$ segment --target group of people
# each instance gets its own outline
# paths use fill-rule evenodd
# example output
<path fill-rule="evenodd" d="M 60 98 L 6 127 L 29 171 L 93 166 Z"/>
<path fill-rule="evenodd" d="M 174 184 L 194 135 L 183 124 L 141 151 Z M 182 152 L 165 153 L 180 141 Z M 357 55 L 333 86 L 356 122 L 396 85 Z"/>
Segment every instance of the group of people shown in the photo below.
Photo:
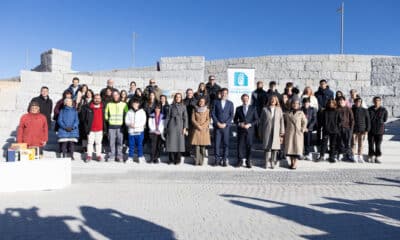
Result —
<path fill-rule="evenodd" d="M 28 113 L 22 116 L 18 129 L 17 141 L 26 143 L 30 146 L 40 147 L 41 155 L 48 140 L 48 133 L 52 125 L 52 116 L 55 123 L 54 130 L 58 135 L 58 141 L 62 157 L 69 155 L 74 160 L 75 144 L 80 144 L 85 154 L 84 162 L 94 160 L 103 161 L 102 152 L 106 153 L 106 160 L 122 162 L 133 161 L 136 152 L 139 162 L 145 162 L 143 151 L 144 146 L 148 145 L 150 149 L 150 162 L 159 163 L 162 150 L 168 153 L 169 164 L 179 164 L 183 156 L 193 156 L 196 165 L 202 165 L 207 154 L 207 147 L 213 146 L 214 165 L 227 166 L 232 125 L 237 128 L 237 150 L 238 160 L 236 166 L 252 167 L 251 155 L 253 143 L 259 140 L 264 151 L 265 166 L 269 165 L 274 169 L 279 159 L 290 159 L 290 169 L 297 169 L 297 160 L 302 159 L 311 160 L 316 156 L 316 161 L 325 160 L 325 154 L 329 153 L 328 161 L 333 162 L 340 160 L 357 162 L 364 162 L 363 153 L 364 139 L 368 137 L 368 161 L 380 163 L 382 137 L 384 133 L 384 124 L 387 120 L 389 114 L 381 104 L 381 98 L 377 96 L 373 98 L 373 105 L 368 109 L 356 90 L 351 90 L 348 100 L 341 91 L 334 92 L 330 89 L 326 80 L 321 80 L 318 90 L 314 93 L 311 87 L 306 87 L 302 94 L 292 82 L 287 83 L 283 93 L 278 92 L 276 82 L 270 81 L 268 90 L 264 90 L 263 81 L 257 82 L 257 88 L 249 95 L 244 93 L 241 97 L 242 104 L 235 107 L 229 99 L 229 90 L 218 85 L 214 76 L 210 75 L 207 83 L 200 83 L 197 90 L 187 89 L 184 97 L 181 93 L 176 93 L 171 104 L 152 78 L 143 91 L 132 81 L 128 91 L 115 89 L 113 79 L 107 80 L 107 86 L 98 93 L 94 93 L 86 84 L 81 84 L 78 77 L 73 78 L 72 83 L 64 92 L 61 99 L 53 106 L 48 87 L 42 87 L 40 96 L 33 98 L 29 105 Z M 128 158 L 124 158 L 126 149 Z"/>

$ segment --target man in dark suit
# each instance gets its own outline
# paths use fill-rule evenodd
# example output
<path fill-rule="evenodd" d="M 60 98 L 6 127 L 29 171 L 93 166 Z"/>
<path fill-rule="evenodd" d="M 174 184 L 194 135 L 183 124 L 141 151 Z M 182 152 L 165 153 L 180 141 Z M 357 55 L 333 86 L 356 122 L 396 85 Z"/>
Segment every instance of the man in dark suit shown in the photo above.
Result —
<path fill-rule="evenodd" d="M 236 108 L 234 119 L 234 123 L 237 124 L 238 130 L 237 128 L 238 136 L 238 160 L 237 167 L 242 167 L 244 160 L 247 168 L 251 168 L 251 162 L 250 158 L 251 152 L 251 147 L 253 143 L 254 129 L 258 122 L 258 115 L 256 106 L 249 105 L 249 96 L 246 94 L 242 94 L 241 98 L 243 105 Z"/>
<path fill-rule="evenodd" d="M 229 152 L 229 127 L 233 119 L 234 113 L 234 107 L 232 102 L 228 100 L 228 89 L 224 87 L 221 91 L 221 100 L 214 100 L 214 105 L 212 109 L 212 116 L 214 132 L 214 144 L 215 166 L 219 165 L 227 166 L 227 159 Z M 222 142 L 223 154 L 220 153 L 220 148 Z"/>

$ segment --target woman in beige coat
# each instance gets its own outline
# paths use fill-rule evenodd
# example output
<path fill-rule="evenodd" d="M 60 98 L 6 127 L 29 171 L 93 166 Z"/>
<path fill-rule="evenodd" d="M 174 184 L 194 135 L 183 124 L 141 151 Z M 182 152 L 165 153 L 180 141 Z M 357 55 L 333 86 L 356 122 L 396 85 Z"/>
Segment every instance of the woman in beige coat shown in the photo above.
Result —
<path fill-rule="evenodd" d="M 196 153 L 195 154 L 195 165 L 202 165 L 206 154 L 206 146 L 211 145 L 209 129 L 210 119 L 210 115 L 209 110 L 206 105 L 206 99 L 202 96 L 198 101 L 196 109 L 192 112 L 192 120 L 193 126 L 191 143 L 195 148 Z"/>
<path fill-rule="evenodd" d="M 272 96 L 269 101 L 266 107 L 264 107 L 261 114 L 259 131 L 259 135 L 262 139 L 262 144 L 265 154 L 265 163 L 266 169 L 268 161 L 271 163 L 272 170 L 275 166 L 277 161 L 277 153 L 280 149 L 281 142 L 285 132 L 284 123 L 283 113 L 279 103 L 279 100 L 277 96 Z"/>
<path fill-rule="evenodd" d="M 291 105 L 291 110 L 284 115 L 285 123 L 285 150 L 286 156 L 290 157 L 291 162 L 290 167 L 292 169 L 297 169 L 297 160 L 302 156 L 304 147 L 304 134 L 307 130 L 307 120 L 304 114 L 300 108 L 300 99 L 293 99 Z"/>

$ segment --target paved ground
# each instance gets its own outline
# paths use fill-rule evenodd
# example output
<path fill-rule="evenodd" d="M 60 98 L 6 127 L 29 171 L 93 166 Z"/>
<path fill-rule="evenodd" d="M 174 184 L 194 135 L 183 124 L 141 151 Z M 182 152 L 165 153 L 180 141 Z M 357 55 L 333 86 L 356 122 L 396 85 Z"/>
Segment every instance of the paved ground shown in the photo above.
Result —
<path fill-rule="evenodd" d="M 85 164 L 80 161 L 73 162 L 73 184 L 66 189 L 54 191 L 7 193 L 0 193 L 0 239 L 179 239 L 400 239 L 400 169 L 398 127 L 397 123 L 392 125 L 385 138 L 384 149 L 386 156 L 382 165 L 341 163 L 333 164 L 326 163 L 300 162 L 298 171 L 291 171 L 285 168 L 267 170 L 257 167 L 252 169 L 214 168 L 210 166 L 196 167 L 187 164 L 178 166 L 107 163 L 95 163 Z"/>

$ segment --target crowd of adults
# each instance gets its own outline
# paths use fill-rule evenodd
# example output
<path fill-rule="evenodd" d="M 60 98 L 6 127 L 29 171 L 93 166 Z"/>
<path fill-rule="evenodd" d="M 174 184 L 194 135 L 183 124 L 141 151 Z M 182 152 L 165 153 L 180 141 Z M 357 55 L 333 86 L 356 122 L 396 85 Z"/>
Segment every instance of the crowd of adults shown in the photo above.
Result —
<path fill-rule="evenodd" d="M 208 147 L 213 146 L 214 165 L 227 166 L 229 151 L 231 126 L 236 126 L 238 159 L 236 166 L 252 167 L 252 146 L 255 141 L 260 142 L 265 153 L 265 165 L 274 168 L 279 160 L 289 159 L 290 169 L 296 169 L 299 159 L 320 161 L 327 160 L 331 162 L 342 161 L 380 163 L 382 138 L 384 131 L 384 125 L 388 117 L 388 112 L 381 104 L 381 97 L 375 96 L 372 100 L 372 105 L 368 108 L 356 90 L 352 89 L 347 98 L 342 91 L 333 92 L 326 80 L 322 79 L 316 92 L 309 86 L 301 93 L 292 81 L 287 83 L 282 93 L 278 92 L 276 82 L 271 81 L 266 91 L 262 81 L 257 82 L 257 88 L 249 95 L 244 93 L 241 97 L 242 104 L 235 107 L 229 99 L 229 90 L 218 85 L 214 76 L 210 75 L 207 83 L 200 83 L 197 90 L 187 89 L 184 97 L 181 93 L 174 94 L 171 105 L 153 78 L 143 90 L 131 82 L 128 91 L 115 89 L 113 79 L 107 80 L 107 86 L 98 93 L 94 93 L 87 84 L 81 84 L 78 77 L 73 78 L 72 83 L 64 92 L 53 108 L 53 103 L 49 96 L 49 89 L 45 86 L 41 88 L 40 96 L 33 98 L 29 105 L 28 113 L 21 117 L 18 129 L 17 142 L 26 143 L 31 147 L 40 147 L 41 155 L 48 140 L 48 132 L 53 130 L 58 134 L 59 152 L 62 158 L 68 156 L 74 161 L 75 144 L 81 144 L 85 163 L 92 160 L 103 161 L 103 153 L 107 161 L 127 162 L 133 160 L 136 152 L 139 163 L 145 162 L 143 149 L 146 144 L 150 150 L 150 157 L 147 161 L 153 163 L 160 163 L 160 155 L 164 152 L 168 153 L 169 164 L 179 164 L 184 156 L 192 156 L 196 165 L 203 165 Z M 363 153 L 365 138 L 368 138 L 368 152 L 365 159 Z"/>

